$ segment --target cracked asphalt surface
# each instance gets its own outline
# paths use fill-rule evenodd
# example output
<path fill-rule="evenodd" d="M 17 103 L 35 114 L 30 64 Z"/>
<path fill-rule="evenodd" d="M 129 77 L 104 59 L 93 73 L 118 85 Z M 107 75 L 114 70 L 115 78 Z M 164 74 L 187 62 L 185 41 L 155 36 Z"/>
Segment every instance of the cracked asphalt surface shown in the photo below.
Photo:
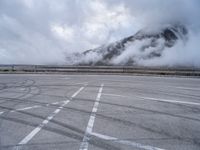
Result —
<path fill-rule="evenodd" d="M 12 150 L 16 149 L 29 150 L 42 150 L 46 149 L 51 150 L 88 150 L 138 150 L 142 149 L 147 150 L 200 150 L 200 79 L 196 78 L 145 76 L 96 75 L 55 75 L 33 74 L 0 74 L 0 150 Z"/>

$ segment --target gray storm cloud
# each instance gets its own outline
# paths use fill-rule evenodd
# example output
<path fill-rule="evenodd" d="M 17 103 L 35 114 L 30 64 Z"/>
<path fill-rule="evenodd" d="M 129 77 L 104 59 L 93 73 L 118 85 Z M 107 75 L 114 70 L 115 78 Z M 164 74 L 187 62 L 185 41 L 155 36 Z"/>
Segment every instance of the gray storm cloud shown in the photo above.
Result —
<path fill-rule="evenodd" d="M 189 31 L 187 43 L 178 42 L 175 46 L 164 51 L 162 57 L 146 60 L 138 60 L 138 64 L 145 65 L 183 65 L 200 66 L 200 54 L 199 45 L 200 33 L 199 29 L 200 25 L 200 4 L 199 0 L 169 0 L 165 1 L 157 0 L 73 0 L 38 0 L 14 0 L 10 1 L 6 0 L 0 0 L 0 64 L 64 64 L 69 63 L 66 57 L 75 52 L 82 52 L 88 49 L 92 49 L 121 39 L 134 34 L 139 30 L 143 28 L 158 29 L 160 25 L 171 24 L 183 24 Z M 122 56 L 126 59 L 125 55 L 129 55 L 129 50 L 133 54 L 131 50 L 137 47 L 129 47 Z"/>

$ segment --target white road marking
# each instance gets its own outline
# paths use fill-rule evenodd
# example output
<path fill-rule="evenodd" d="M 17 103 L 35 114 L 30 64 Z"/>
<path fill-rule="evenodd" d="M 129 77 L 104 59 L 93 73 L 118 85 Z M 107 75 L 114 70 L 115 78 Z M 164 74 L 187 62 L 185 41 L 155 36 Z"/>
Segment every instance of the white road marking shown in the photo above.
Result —
<path fill-rule="evenodd" d="M 17 144 L 20 146 L 26 144 L 42 129 L 48 122 L 54 118 L 56 114 L 58 114 L 61 110 L 61 108 L 57 108 L 54 112 L 47 117 L 44 121 L 33 130 L 23 139 Z M 74 97 L 80 93 L 78 92 L 80 92 L 86 87 L 81 87 L 78 91 L 73 94 L 72 97 Z M 62 108 L 70 102 L 70 100 L 66 100 L 61 106 L 62 106 Z M 18 146 L 14 148 L 16 149 L 20 148 L 18 147 Z"/>
<path fill-rule="evenodd" d="M 185 101 L 179 101 L 175 100 L 163 99 L 158 98 L 144 97 L 137 96 L 138 98 L 150 100 L 155 101 L 165 102 L 172 103 L 185 104 L 193 105 L 197 105 L 200 106 L 200 103 L 191 102 Z"/>
<path fill-rule="evenodd" d="M 110 96 L 123 97 L 127 97 L 129 96 L 119 95 L 115 94 L 103 93 L 102 95 Z"/>
<path fill-rule="evenodd" d="M 98 110 L 98 107 L 101 95 L 102 95 L 103 86 L 105 85 L 101 84 L 101 88 L 100 86 L 99 91 L 97 95 L 96 100 L 93 107 L 89 120 L 84 136 L 80 146 L 79 150 L 88 150 L 88 146 L 89 136 L 88 136 L 91 132 L 92 134 L 92 131 L 94 124 L 95 119 L 97 110 Z"/>
<path fill-rule="evenodd" d="M 11 113 L 25 110 L 31 110 L 29 109 L 39 108 L 43 106 L 41 105 L 33 105 L 35 106 L 21 108 L 9 111 L 11 112 Z M 63 101 L 59 101 L 59 102 L 50 103 L 55 105 L 56 104 L 57 104 L 65 102 Z M 46 106 L 49 106 L 50 104 L 46 104 Z M 0 112 L 0 114 L 1 114 L 1 113 Z"/>
<path fill-rule="evenodd" d="M 85 87 L 81 87 L 80 89 L 71 96 L 73 98 L 79 94 Z M 85 84 L 85 86 L 86 86 L 86 85 Z"/>
<path fill-rule="evenodd" d="M 21 108 L 14 110 L 10 111 L 11 113 L 19 111 L 27 110 L 37 108 L 43 107 L 40 105 L 36 105 L 34 106 L 29 107 Z M 60 104 L 58 103 L 62 103 L 65 101 L 58 101 L 60 102 L 56 102 L 50 103 L 53 105 Z M 49 106 L 51 104 L 46 104 L 46 106 Z"/>
<path fill-rule="evenodd" d="M 71 83 L 73 84 L 67 83 L 70 85 L 81 85 L 79 84 L 83 85 L 87 85 L 89 83 L 87 82 L 81 82 L 79 83 Z"/>
<path fill-rule="evenodd" d="M 179 89 L 192 90 L 200 90 L 200 88 L 196 88 L 186 87 L 175 87 Z"/>
<path fill-rule="evenodd" d="M 28 110 L 34 108 L 32 107 L 24 107 L 26 108 L 22 108 L 10 111 L 11 113 L 19 111 Z"/>
<path fill-rule="evenodd" d="M 93 132 L 89 134 L 92 135 L 105 140 L 117 140 L 117 138 L 106 135 L 101 134 Z"/>
<path fill-rule="evenodd" d="M 158 148 L 153 146 L 145 145 L 131 141 L 127 140 L 123 140 L 113 137 L 97 133 L 92 132 L 92 133 L 89 134 L 92 135 L 104 140 L 110 140 L 116 143 L 118 143 L 131 146 L 135 148 L 137 148 L 147 150 L 163 150 L 165 149 Z"/>
<path fill-rule="evenodd" d="M 0 112 L 0 116 L 1 115 L 5 112 Z"/>
<path fill-rule="evenodd" d="M 59 104 L 59 102 L 53 102 L 55 103 L 51 103 L 54 105 Z"/>
<path fill-rule="evenodd" d="M 18 145 L 23 145 L 29 142 L 42 128 L 51 120 L 52 120 L 55 115 L 60 112 L 61 109 L 57 108 L 59 109 L 57 109 L 53 112 L 53 116 L 52 114 L 45 119 L 40 125 L 33 130 L 32 129 L 31 133 L 28 134 L 24 139 L 20 141 Z M 65 105 L 71 101 L 67 100 L 65 104 Z"/>
<path fill-rule="evenodd" d="M 24 88 L 20 88 L 21 91 L 24 91 L 26 89 Z"/>
<path fill-rule="evenodd" d="M 174 100 L 164 99 L 157 98 L 147 97 L 136 96 L 134 97 L 139 98 L 145 100 L 159 101 L 162 102 L 175 103 L 182 104 L 195 105 L 200 106 L 200 103 L 193 102 L 183 101 Z M 102 95 L 112 96 L 119 97 L 124 97 L 131 98 L 128 96 L 114 94 L 106 94 L 108 93 Z"/>
<path fill-rule="evenodd" d="M 59 113 L 61 109 L 59 108 L 60 109 L 56 109 L 54 112 L 54 114 L 55 114 Z"/>
<path fill-rule="evenodd" d="M 19 111 L 31 109 L 41 107 L 37 105 L 34 105 L 36 106 L 29 107 L 18 109 L 15 111 Z"/>
<path fill-rule="evenodd" d="M 37 105 L 29 107 L 21 108 L 14 110 L 10 111 L 11 113 L 19 111 L 27 110 L 41 107 L 42 106 Z"/>
<path fill-rule="evenodd" d="M 127 145 L 142 149 L 147 150 L 165 150 L 160 148 L 159 148 L 147 145 L 145 145 L 131 141 L 125 140 L 120 140 L 116 141 L 116 142 Z"/>
<path fill-rule="evenodd" d="M 118 141 L 114 141 L 121 144 L 127 145 L 141 149 L 148 150 L 166 150 L 164 149 L 163 149 L 151 146 L 147 145 L 145 145 L 131 141 L 125 140 L 116 140 Z"/>

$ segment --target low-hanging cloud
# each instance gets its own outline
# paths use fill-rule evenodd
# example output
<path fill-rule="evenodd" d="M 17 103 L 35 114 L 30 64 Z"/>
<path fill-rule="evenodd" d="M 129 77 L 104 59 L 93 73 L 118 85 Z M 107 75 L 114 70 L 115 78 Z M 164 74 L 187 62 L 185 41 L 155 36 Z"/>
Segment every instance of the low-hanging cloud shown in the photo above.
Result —
<path fill-rule="evenodd" d="M 184 24 L 190 32 L 188 45 L 179 43 L 172 49 L 166 50 L 162 57 L 150 60 L 149 59 L 138 63 L 142 65 L 152 65 L 161 64 L 165 65 L 184 64 L 189 64 L 197 66 L 200 66 L 199 45 L 198 38 L 199 40 L 200 14 L 200 4 L 199 0 L 170 0 L 166 1 L 156 0 L 73 0 L 75 1 L 69 0 L 42 0 L 38 1 L 34 0 L 14 0 L 10 1 L 6 0 L 0 0 L 0 64 L 64 64 L 67 62 L 66 57 L 71 53 L 78 52 L 82 52 L 85 50 L 95 48 L 121 39 L 135 33 L 140 29 L 146 27 L 155 29 L 163 24 L 170 24 L 177 23 Z M 124 55 L 124 59 L 126 59 L 125 54 Z"/>

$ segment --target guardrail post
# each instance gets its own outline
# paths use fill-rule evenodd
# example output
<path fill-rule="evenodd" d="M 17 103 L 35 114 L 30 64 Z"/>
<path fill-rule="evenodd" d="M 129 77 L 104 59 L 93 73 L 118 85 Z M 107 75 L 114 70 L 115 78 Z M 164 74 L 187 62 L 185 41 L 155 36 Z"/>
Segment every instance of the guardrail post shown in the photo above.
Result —
<path fill-rule="evenodd" d="M 14 69 L 14 65 L 11 66 L 11 70 L 13 73 Z"/>
<path fill-rule="evenodd" d="M 36 64 L 34 67 L 34 72 L 36 72 L 37 68 Z"/>

